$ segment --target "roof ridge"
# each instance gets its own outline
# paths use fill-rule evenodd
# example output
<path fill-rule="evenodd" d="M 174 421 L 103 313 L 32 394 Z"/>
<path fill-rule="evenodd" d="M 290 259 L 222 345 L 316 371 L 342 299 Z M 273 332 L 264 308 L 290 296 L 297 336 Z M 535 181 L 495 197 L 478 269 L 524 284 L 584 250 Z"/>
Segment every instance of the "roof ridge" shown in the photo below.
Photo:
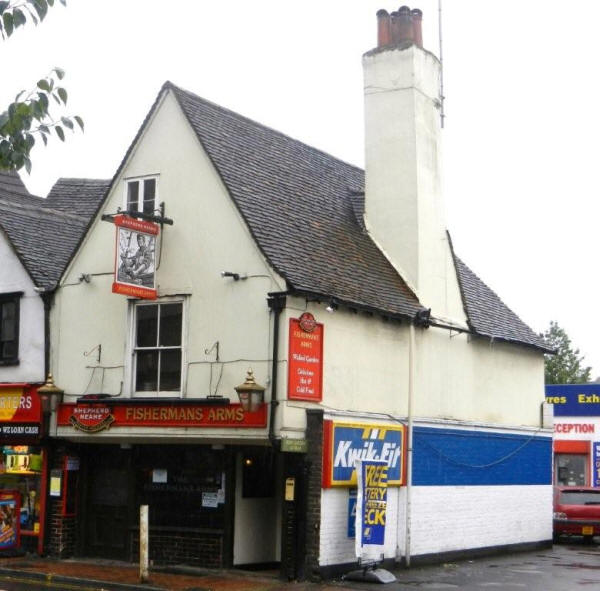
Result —
<path fill-rule="evenodd" d="M 31 204 L 15 203 L 14 201 L 5 199 L 0 196 L 0 207 L 8 209 L 15 213 L 32 214 L 39 216 L 40 214 L 45 216 L 49 215 L 52 217 L 63 217 L 68 220 L 75 221 L 82 224 L 85 224 L 87 220 L 82 220 L 82 217 L 77 215 L 68 213 L 60 210 L 49 207 L 44 207 L 38 208 Z"/>

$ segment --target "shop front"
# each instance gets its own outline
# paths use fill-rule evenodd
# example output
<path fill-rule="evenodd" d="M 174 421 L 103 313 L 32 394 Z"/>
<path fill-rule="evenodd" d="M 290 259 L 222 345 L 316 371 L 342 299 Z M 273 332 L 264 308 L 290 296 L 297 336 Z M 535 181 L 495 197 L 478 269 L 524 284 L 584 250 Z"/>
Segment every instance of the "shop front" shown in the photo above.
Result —
<path fill-rule="evenodd" d="M 75 555 L 137 561 L 139 549 L 139 507 L 148 504 L 150 558 L 157 564 L 184 564 L 217 568 L 251 562 L 276 562 L 277 555 L 276 485 L 278 468 L 276 457 L 265 436 L 267 413 L 264 403 L 254 410 L 243 411 L 242 405 L 204 401 L 130 399 L 126 401 L 84 401 L 59 406 L 57 419 L 59 434 L 66 442 L 63 452 L 63 467 L 69 460 L 75 469 L 56 472 L 62 481 L 56 488 L 61 494 L 51 498 L 53 517 L 61 516 L 57 540 L 52 541 L 61 556 Z M 255 552 L 257 531 L 261 533 L 260 553 Z"/>
<path fill-rule="evenodd" d="M 44 535 L 46 519 L 46 498 L 48 478 L 48 458 L 49 450 L 43 441 L 44 429 L 42 407 L 37 391 L 37 387 L 29 384 L 0 384 L 0 432 L 1 440 L 0 469 L 0 551 L 21 551 L 36 552 L 40 554 L 44 553 Z"/>
<path fill-rule="evenodd" d="M 546 385 L 546 402 L 552 405 L 554 413 L 554 484 L 565 486 L 589 486 L 600 487 L 600 384 L 583 384 L 579 385 Z"/>

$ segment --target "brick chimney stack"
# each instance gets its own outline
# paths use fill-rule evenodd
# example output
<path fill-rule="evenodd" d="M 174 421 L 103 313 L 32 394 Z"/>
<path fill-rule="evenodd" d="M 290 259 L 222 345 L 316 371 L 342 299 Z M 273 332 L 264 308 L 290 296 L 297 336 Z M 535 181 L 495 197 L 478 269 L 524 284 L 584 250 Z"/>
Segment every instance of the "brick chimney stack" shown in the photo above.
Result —
<path fill-rule="evenodd" d="M 426 307 L 430 307 L 436 316 L 460 321 L 464 314 L 450 248 L 446 233 L 445 218 L 441 191 L 440 62 L 433 54 L 423 49 L 421 10 L 402 6 L 395 12 L 377 11 L 377 47 L 363 55 L 365 106 L 365 222 L 372 237 Z"/>

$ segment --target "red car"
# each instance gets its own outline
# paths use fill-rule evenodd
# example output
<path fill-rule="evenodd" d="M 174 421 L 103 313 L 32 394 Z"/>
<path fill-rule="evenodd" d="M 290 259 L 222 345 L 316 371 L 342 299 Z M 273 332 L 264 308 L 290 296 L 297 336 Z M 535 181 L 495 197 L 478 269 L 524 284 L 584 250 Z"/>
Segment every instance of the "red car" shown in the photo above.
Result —
<path fill-rule="evenodd" d="M 600 488 L 559 486 L 554 488 L 553 538 L 556 543 L 560 535 L 582 535 L 586 541 L 591 542 L 594 535 L 600 535 Z"/>

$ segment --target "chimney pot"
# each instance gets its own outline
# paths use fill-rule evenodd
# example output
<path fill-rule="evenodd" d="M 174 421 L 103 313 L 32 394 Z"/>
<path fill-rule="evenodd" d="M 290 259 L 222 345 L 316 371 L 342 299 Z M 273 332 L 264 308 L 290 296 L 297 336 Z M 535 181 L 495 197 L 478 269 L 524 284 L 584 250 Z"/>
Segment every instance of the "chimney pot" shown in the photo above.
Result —
<path fill-rule="evenodd" d="M 391 44 L 392 40 L 391 33 L 391 21 L 389 13 L 386 10 L 382 9 L 377 12 L 378 26 L 378 47 L 386 46 Z"/>
<path fill-rule="evenodd" d="M 413 42 L 413 29 L 410 8 L 407 6 L 402 6 L 396 13 L 392 13 L 392 43 L 399 44 L 409 42 Z"/>
<path fill-rule="evenodd" d="M 414 9 L 411 11 L 413 34 L 413 38 L 414 42 L 419 48 L 423 48 L 422 27 L 422 20 L 423 14 L 420 9 Z"/>

